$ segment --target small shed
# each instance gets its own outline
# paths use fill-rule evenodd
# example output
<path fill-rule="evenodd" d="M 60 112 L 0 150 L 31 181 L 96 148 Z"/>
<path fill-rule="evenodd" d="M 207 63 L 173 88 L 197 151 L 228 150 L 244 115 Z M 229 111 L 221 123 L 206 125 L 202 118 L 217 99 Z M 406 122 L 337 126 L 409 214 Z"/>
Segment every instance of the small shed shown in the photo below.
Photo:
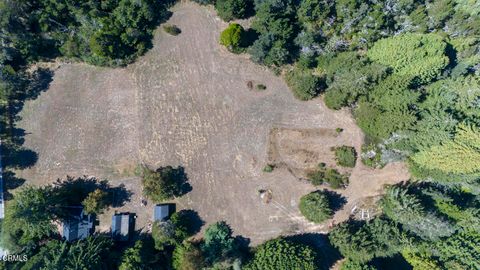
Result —
<path fill-rule="evenodd" d="M 112 238 L 119 241 L 128 241 L 129 239 L 130 233 L 132 230 L 134 225 L 132 215 L 128 213 L 124 213 L 122 214 L 116 214 L 112 216 L 111 230 Z"/>
<path fill-rule="evenodd" d="M 88 215 L 84 213 L 83 206 L 69 206 L 71 207 L 66 207 L 68 215 L 61 223 L 60 232 L 61 236 L 67 241 L 71 242 L 72 241 L 84 239 L 88 237 L 93 231 L 93 219 L 92 215 Z"/>
<path fill-rule="evenodd" d="M 170 214 L 170 205 L 168 204 L 158 204 L 154 206 L 153 221 L 165 221 L 169 218 Z"/>

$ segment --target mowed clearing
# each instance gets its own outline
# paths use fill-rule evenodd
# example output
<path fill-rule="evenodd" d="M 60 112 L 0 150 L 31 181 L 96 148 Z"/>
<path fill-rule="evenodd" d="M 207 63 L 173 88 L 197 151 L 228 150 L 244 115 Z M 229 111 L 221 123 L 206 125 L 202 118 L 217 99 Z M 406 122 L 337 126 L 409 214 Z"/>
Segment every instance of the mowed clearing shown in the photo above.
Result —
<path fill-rule="evenodd" d="M 100 219 L 100 229 L 107 230 L 110 225 L 110 215 L 114 210 L 135 212 L 138 216 L 137 229 L 148 226 L 152 211 L 152 202 L 145 207 L 140 205 L 141 189 L 140 179 L 132 173 L 136 165 L 143 163 L 153 168 L 168 165 L 184 165 L 193 191 L 176 200 L 178 210 L 184 208 L 195 209 L 206 224 L 225 219 L 236 233 L 251 239 L 253 245 L 278 235 L 310 231 L 325 232 L 327 223 L 318 226 L 308 222 L 299 214 L 298 203 L 300 197 L 316 188 L 299 179 L 286 168 L 280 168 L 271 173 L 263 173 L 262 169 L 269 160 L 268 154 L 272 130 L 284 130 L 279 152 L 284 159 L 290 160 L 300 167 L 323 162 L 333 164 L 333 155 L 328 151 L 332 145 L 354 145 L 359 152 L 364 137 L 347 110 L 333 111 L 326 108 L 320 98 L 306 102 L 296 100 L 282 80 L 263 67 L 254 64 L 244 55 L 234 55 L 224 50 L 218 43 L 219 33 L 228 25 L 218 19 L 212 9 L 189 3 L 182 3 L 174 6 L 174 13 L 169 22 L 178 25 L 183 32 L 178 36 L 171 36 L 158 29 L 153 42 L 153 48 L 135 63 L 123 69 L 98 68 L 82 64 L 59 64 L 50 88 L 37 99 L 27 103 L 21 115 L 23 119 L 19 124 L 27 133 L 25 145 L 40 154 L 36 166 L 19 173 L 32 184 L 45 184 L 67 175 L 76 176 L 87 175 L 109 180 L 114 185 L 123 184 L 133 192 L 130 202 L 121 208 L 108 210 Z M 408 175 L 403 164 L 392 164 L 381 170 L 371 170 L 359 164 L 353 169 L 349 187 L 341 193 L 347 196 L 348 204 L 335 217 L 337 222 L 346 218 L 354 203 L 363 198 L 379 194 L 383 184 L 408 180 Z M 257 192 L 261 189 L 272 190 L 273 200 L 268 204 L 263 203 Z M 247 81 L 265 84 L 268 88 L 263 91 L 248 90 Z M 296 156 L 304 150 L 311 151 L 308 161 Z M 345 129 L 339 136 L 331 136 L 337 127 Z M 309 130 L 309 136 L 302 139 L 301 130 Z"/>

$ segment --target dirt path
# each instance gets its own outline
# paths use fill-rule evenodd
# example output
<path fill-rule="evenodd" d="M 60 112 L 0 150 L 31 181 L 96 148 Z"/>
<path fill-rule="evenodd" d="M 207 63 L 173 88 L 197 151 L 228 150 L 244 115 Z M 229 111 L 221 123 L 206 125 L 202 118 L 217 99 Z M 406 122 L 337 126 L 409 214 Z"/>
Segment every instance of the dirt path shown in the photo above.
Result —
<path fill-rule="evenodd" d="M 155 46 L 134 64 L 124 69 L 107 69 L 78 64 L 63 64 L 57 72 L 51 87 L 36 100 L 28 103 L 22 114 L 23 119 L 20 124 L 27 132 L 26 145 L 39 153 L 39 161 L 34 167 L 21 173 L 32 183 L 43 185 L 67 174 L 77 176 L 86 174 L 109 179 L 113 183 L 124 184 L 135 194 L 123 209 L 112 209 L 101 217 L 101 229 L 109 229 L 110 215 L 114 210 L 137 212 L 137 228 L 142 228 L 148 223 L 151 216 L 152 205 L 140 207 L 140 180 L 131 173 L 137 163 L 145 163 L 153 167 L 164 165 L 181 165 L 185 167 L 193 190 L 177 201 L 179 208 L 192 208 L 208 223 L 226 219 L 236 233 L 250 238 L 254 245 L 278 235 L 311 231 L 324 231 L 326 224 L 315 225 L 306 221 L 299 213 L 297 204 L 300 196 L 315 189 L 310 184 L 299 181 L 285 169 L 279 169 L 269 174 L 261 172 L 267 161 L 268 136 L 273 128 L 282 127 L 290 129 L 327 129 L 344 128 L 340 141 L 331 140 L 320 143 L 324 147 L 341 144 L 353 145 L 359 151 L 364 137 L 348 112 L 328 110 L 320 99 L 304 102 L 295 100 L 283 81 L 264 68 L 254 64 L 245 57 L 230 54 L 218 45 L 218 35 L 228 25 L 220 21 L 210 9 L 191 3 L 181 3 L 174 7 L 174 14 L 169 22 L 178 25 L 183 31 L 178 37 L 171 36 L 158 29 L 153 42 Z M 408 179 L 406 171 L 401 164 L 395 164 L 377 172 L 359 165 L 353 170 L 350 185 L 344 192 L 350 202 L 377 193 L 382 184 Z M 258 189 L 272 189 L 273 203 L 264 204 L 258 194 Z M 250 80 L 267 85 L 267 90 L 259 92 L 249 90 L 245 83 Z M 337 221 L 344 219 L 351 205 L 335 215 Z M 330 157 L 320 157 L 332 162 Z"/>

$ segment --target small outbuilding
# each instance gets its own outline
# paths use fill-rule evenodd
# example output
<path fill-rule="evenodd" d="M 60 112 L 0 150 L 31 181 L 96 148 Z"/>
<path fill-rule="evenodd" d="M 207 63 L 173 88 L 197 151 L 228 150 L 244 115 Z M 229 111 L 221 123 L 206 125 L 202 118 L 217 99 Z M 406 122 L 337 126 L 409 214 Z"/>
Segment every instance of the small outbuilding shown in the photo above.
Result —
<path fill-rule="evenodd" d="M 170 204 L 156 204 L 154 208 L 153 219 L 154 223 L 156 221 L 167 221 L 170 216 L 170 214 L 172 210 L 172 208 Z"/>
<path fill-rule="evenodd" d="M 68 213 L 68 217 L 61 221 L 60 227 L 59 231 L 61 236 L 67 241 L 71 242 L 72 241 L 84 239 L 91 235 L 93 231 L 94 221 L 92 215 L 88 215 L 84 213 L 83 206 L 68 206 L 70 207 L 65 207 Z"/>
<path fill-rule="evenodd" d="M 130 237 L 130 232 L 133 230 L 134 226 L 134 219 L 132 215 L 128 213 L 124 213 L 120 214 L 116 214 L 112 216 L 111 231 L 112 238 L 119 241 L 128 241 Z"/>

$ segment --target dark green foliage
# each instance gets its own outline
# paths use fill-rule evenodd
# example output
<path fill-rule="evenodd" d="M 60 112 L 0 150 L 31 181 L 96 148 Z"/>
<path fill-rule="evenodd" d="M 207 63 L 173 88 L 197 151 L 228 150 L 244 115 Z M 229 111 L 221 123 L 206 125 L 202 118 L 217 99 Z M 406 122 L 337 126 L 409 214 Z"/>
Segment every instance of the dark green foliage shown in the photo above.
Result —
<path fill-rule="evenodd" d="M 324 88 L 323 81 L 321 78 L 314 75 L 307 71 L 297 68 L 287 73 L 285 77 L 287 84 L 292 91 L 295 97 L 301 100 L 308 100 L 313 98 L 317 96 Z"/>
<path fill-rule="evenodd" d="M 186 241 L 180 245 L 177 245 L 173 253 L 173 268 L 176 270 L 195 270 L 202 269 L 205 265 L 204 257 L 203 257 L 201 249 L 196 244 Z"/>
<path fill-rule="evenodd" d="M 177 36 L 178 35 L 181 33 L 181 29 L 179 28 L 175 25 L 172 25 L 168 24 L 163 26 L 164 31 L 171 35 Z"/>
<path fill-rule="evenodd" d="M 251 27 L 260 34 L 259 38 L 254 43 L 250 49 L 250 53 L 253 61 L 269 66 L 279 66 L 292 61 L 294 50 L 294 43 L 295 33 L 297 26 L 295 19 L 295 6 L 293 0 L 284 0 L 282 1 L 270 0 L 260 1 L 255 2 L 255 7 L 256 15 Z"/>
<path fill-rule="evenodd" d="M 304 245 L 291 242 L 281 238 L 278 239 L 270 240 L 256 248 L 253 259 L 244 267 L 241 269 L 250 270 L 290 270 L 294 269 L 311 270 L 317 269 L 317 254 L 309 247 Z"/>
<path fill-rule="evenodd" d="M 268 88 L 263 84 L 257 84 L 256 87 L 257 90 L 265 90 Z"/>
<path fill-rule="evenodd" d="M 348 259 L 358 263 L 365 263 L 376 257 L 381 257 L 390 256 L 401 250 L 402 246 L 402 235 L 400 230 L 393 222 L 379 218 L 375 218 L 375 219 L 364 224 L 361 224 L 354 221 L 345 222 L 336 227 L 329 235 L 330 242 Z"/>
<path fill-rule="evenodd" d="M 310 221 L 317 223 L 320 223 L 332 217 L 333 212 L 331 208 L 327 192 L 317 191 L 301 197 L 299 205 L 300 212 Z"/>
<path fill-rule="evenodd" d="M 2 29 L 9 29 L 12 37 L 19 37 L 10 40 L 16 48 L 19 48 L 26 59 L 36 60 L 40 56 L 56 56 L 60 54 L 70 58 L 77 58 L 96 65 L 108 65 L 113 66 L 124 65 L 131 62 L 137 57 L 145 52 L 149 46 L 153 31 L 157 24 L 168 16 L 165 4 L 158 1 L 148 0 L 135 1 L 131 0 L 120 0 L 102 4 L 95 1 L 83 1 L 79 3 L 63 0 L 37 1 L 33 3 L 26 1 L 16 4 L 8 3 L 5 8 L 7 12 L 4 18 L 10 17 L 3 22 L 9 25 L 2 25 Z"/>
<path fill-rule="evenodd" d="M 245 18 L 252 8 L 252 1 L 246 0 L 215 0 L 215 8 L 219 17 L 228 22 L 234 19 L 238 19 Z"/>
<path fill-rule="evenodd" d="M 149 263 L 153 261 L 152 257 L 156 256 L 155 255 L 152 249 L 149 245 L 146 240 L 137 240 L 134 246 L 127 249 L 124 252 L 121 259 L 121 263 L 118 270 L 134 270 L 153 269 Z"/>
<path fill-rule="evenodd" d="M 419 198 L 412 194 L 409 194 L 407 189 L 395 186 L 388 188 L 386 194 L 382 199 L 380 203 L 383 211 L 390 219 L 401 224 L 403 228 L 424 239 L 429 240 L 438 240 L 439 238 L 449 236 L 455 232 L 455 227 L 449 222 L 441 218 L 434 213 L 427 211 L 422 204 Z"/>
<path fill-rule="evenodd" d="M 220 36 L 220 44 L 226 47 L 230 51 L 235 53 L 239 53 L 243 51 L 244 49 L 245 42 L 244 40 L 246 35 L 244 29 L 241 25 L 235 23 L 231 23 L 224 31 L 223 30 Z"/>
<path fill-rule="evenodd" d="M 212 224 L 208 227 L 205 232 L 204 238 L 204 242 L 201 248 L 205 257 L 206 262 L 209 264 L 213 264 L 219 262 L 228 258 L 232 256 L 237 249 L 235 241 L 232 235 L 232 231 L 230 227 L 223 221 Z"/>
<path fill-rule="evenodd" d="M 182 167 L 174 168 L 170 166 L 161 167 L 154 171 L 144 167 L 142 178 L 143 190 L 144 195 L 156 202 L 161 202 L 167 200 L 172 199 L 176 196 L 180 196 L 183 195 L 185 188 L 187 179 Z"/>
<path fill-rule="evenodd" d="M 320 163 L 317 169 L 308 173 L 307 175 L 308 179 L 312 182 L 313 185 L 320 185 L 324 183 L 328 183 L 332 188 L 336 189 L 344 187 L 348 184 L 348 176 L 343 175 L 336 170 L 332 168 L 327 168 L 324 163 Z"/>
<path fill-rule="evenodd" d="M 342 263 L 340 270 L 376 270 L 376 268 L 367 264 L 361 263 L 355 262 L 357 261 L 349 260 L 348 259 Z"/>
<path fill-rule="evenodd" d="M 70 270 L 77 269 L 105 269 L 107 264 L 106 259 L 112 246 L 112 242 L 109 238 L 97 237 L 88 237 L 87 239 L 78 241 L 71 243 L 54 240 L 50 241 L 40 249 L 38 253 L 29 259 L 22 269 L 66 269 Z"/>
<path fill-rule="evenodd" d="M 164 222 L 160 221 L 157 221 L 153 224 L 152 229 L 152 237 L 154 240 L 156 249 L 162 251 L 166 249 L 167 247 L 174 246 L 177 242 L 175 231 L 175 224 L 171 221 L 169 220 Z"/>
<path fill-rule="evenodd" d="M 345 167 L 351 167 L 351 168 L 355 167 L 356 160 L 357 154 L 354 147 L 344 146 L 340 146 L 342 147 L 336 147 L 335 150 L 335 154 L 337 165 L 339 165 Z"/>

